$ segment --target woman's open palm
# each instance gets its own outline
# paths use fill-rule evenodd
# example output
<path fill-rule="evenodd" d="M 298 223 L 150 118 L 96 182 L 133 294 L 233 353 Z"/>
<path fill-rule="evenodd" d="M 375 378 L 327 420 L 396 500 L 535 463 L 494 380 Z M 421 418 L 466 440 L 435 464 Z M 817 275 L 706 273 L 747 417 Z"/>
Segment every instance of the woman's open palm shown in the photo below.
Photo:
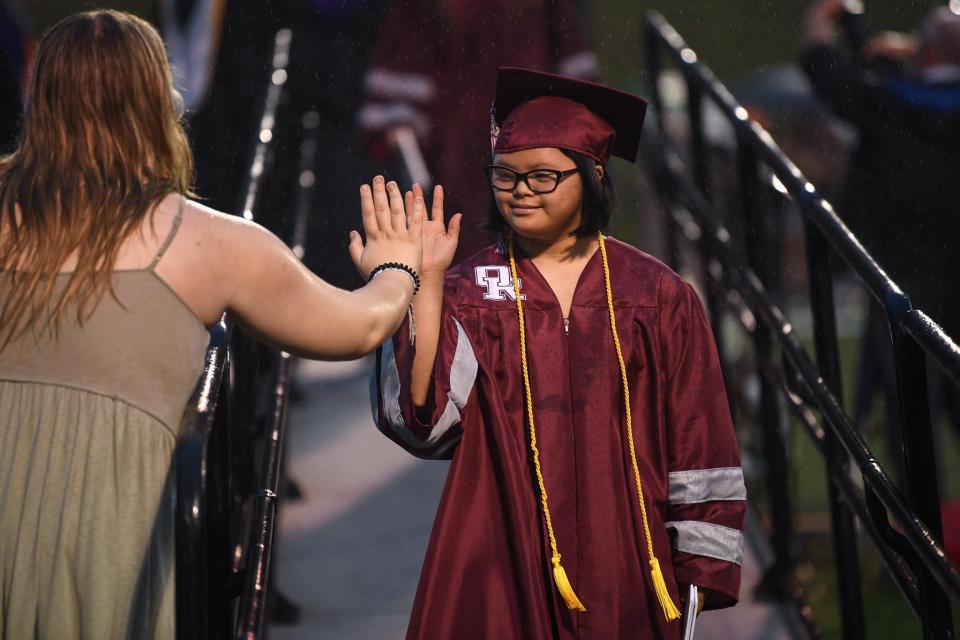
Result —
<path fill-rule="evenodd" d="M 360 189 L 361 211 L 366 243 L 357 231 L 351 231 L 349 249 L 351 257 L 360 274 L 366 279 L 376 266 L 389 262 L 399 262 L 422 272 L 421 252 L 422 228 L 425 219 L 424 202 L 422 196 L 403 198 L 395 181 L 385 183 L 383 176 L 376 176 L 371 185 L 362 185 Z"/>
<path fill-rule="evenodd" d="M 423 250 L 421 268 L 422 273 L 436 272 L 443 273 L 452 263 L 457 246 L 460 232 L 461 214 L 457 213 L 450 218 L 449 225 L 445 225 L 444 218 L 444 196 L 442 187 L 438 184 L 434 189 L 430 218 L 423 221 Z M 413 189 L 405 194 L 408 209 L 415 198 L 423 198 L 423 193 L 419 184 L 414 184 Z"/>

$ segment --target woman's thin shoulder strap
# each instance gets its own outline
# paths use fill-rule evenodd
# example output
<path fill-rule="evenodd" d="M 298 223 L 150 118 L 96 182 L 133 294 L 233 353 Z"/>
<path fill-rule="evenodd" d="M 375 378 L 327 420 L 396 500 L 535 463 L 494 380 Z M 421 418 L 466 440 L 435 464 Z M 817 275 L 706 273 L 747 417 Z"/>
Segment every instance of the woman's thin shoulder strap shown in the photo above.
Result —
<path fill-rule="evenodd" d="M 151 272 L 155 268 L 174 239 L 178 231 L 181 224 L 185 207 L 186 198 L 181 195 L 178 211 L 175 217 L 170 230 L 168 234 L 148 268 Z"/>

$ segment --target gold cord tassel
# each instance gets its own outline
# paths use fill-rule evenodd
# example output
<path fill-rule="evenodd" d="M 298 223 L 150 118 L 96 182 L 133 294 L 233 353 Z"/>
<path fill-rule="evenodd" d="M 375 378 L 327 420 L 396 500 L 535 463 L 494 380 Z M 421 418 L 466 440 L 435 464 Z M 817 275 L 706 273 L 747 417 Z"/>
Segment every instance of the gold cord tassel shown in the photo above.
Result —
<path fill-rule="evenodd" d="M 580 612 L 585 612 L 586 610 L 574 591 L 570 583 L 565 571 L 560 563 L 560 556 L 556 555 L 552 558 L 554 578 L 560 593 L 568 609 Z"/>
<path fill-rule="evenodd" d="M 672 621 L 680 618 L 680 612 L 673 601 L 667 588 L 658 560 L 651 556 L 650 563 L 653 582 L 655 591 L 660 605 L 667 621 Z"/>
<path fill-rule="evenodd" d="M 625 363 L 618 334 L 614 309 L 610 272 L 603 233 L 598 232 L 599 247 L 603 262 L 606 294 L 612 334 L 620 370 L 624 399 L 626 428 L 629 450 L 635 481 L 648 553 L 654 589 L 666 620 L 671 621 L 680 618 L 680 613 L 668 591 L 659 562 L 655 555 L 646 510 L 638 464 L 636 457 L 631 414 L 629 388 Z"/>
<path fill-rule="evenodd" d="M 654 553 L 635 449 L 627 374 L 616 325 L 608 260 L 603 235 L 598 232 L 599 246 L 603 260 L 606 294 L 613 338 L 617 355 L 623 389 L 627 438 L 645 537 L 654 589 L 666 620 L 671 621 L 679 619 L 680 613 L 669 592 L 659 563 Z M 533 412 L 532 395 L 529 377 L 525 335 L 525 321 L 515 259 L 512 235 L 508 244 L 510 265 L 520 330 L 521 363 L 529 428 L 530 445 L 540 493 L 541 505 L 551 547 L 554 578 L 558 589 L 568 609 L 581 612 L 587 611 L 574 591 L 562 566 L 549 510 L 547 492 L 541 471 Z"/>
<path fill-rule="evenodd" d="M 558 589 L 569 610 L 585 613 L 586 609 L 575 593 L 567 575 L 560 562 L 561 558 L 552 525 L 552 519 L 549 511 L 547 490 L 544 481 L 540 464 L 533 411 L 532 392 L 529 378 L 525 334 L 525 320 L 514 252 L 513 239 L 511 235 L 508 246 L 511 272 L 517 308 L 520 333 L 521 363 L 529 428 L 530 445 L 539 489 L 542 509 L 551 547 L 554 578 Z"/>

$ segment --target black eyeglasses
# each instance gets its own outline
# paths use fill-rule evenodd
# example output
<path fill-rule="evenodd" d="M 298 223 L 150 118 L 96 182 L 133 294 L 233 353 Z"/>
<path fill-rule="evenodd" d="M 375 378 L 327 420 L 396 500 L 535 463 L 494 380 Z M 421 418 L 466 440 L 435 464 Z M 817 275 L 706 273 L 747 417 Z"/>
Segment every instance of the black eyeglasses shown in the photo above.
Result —
<path fill-rule="evenodd" d="M 568 176 L 578 172 L 577 168 L 567 170 L 539 169 L 521 173 L 500 165 L 490 165 L 485 168 L 488 181 L 493 188 L 499 191 L 513 191 L 522 179 L 531 191 L 537 194 L 547 194 L 556 190 L 560 182 Z"/>

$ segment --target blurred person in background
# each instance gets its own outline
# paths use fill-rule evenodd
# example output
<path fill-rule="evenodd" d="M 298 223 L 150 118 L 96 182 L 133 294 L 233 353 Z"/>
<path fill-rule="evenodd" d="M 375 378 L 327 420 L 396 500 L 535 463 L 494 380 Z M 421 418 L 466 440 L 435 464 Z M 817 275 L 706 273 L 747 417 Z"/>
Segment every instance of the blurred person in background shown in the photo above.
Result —
<path fill-rule="evenodd" d="M 224 33 L 224 23 L 226 0 L 159 0 L 155 9 L 157 22 L 166 46 L 175 85 L 182 97 L 188 113 L 199 110 L 207 102 Z"/>
<path fill-rule="evenodd" d="M 836 22 L 842 10 L 843 0 L 818 0 L 808 14 L 805 50 L 801 62 L 817 93 L 838 116 L 853 125 L 860 136 L 840 205 L 846 220 L 890 275 L 905 286 L 917 306 L 929 311 L 954 337 L 960 335 L 959 299 L 946 283 L 960 270 L 959 254 L 953 245 L 960 228 L 956 207 L 960 199 L 960 15 L 943 6 L 930 13 L 914 38 L 888 34 L 868 45 L 863 55 L 897 56 L 911 63 L 907 71 L 898 75 L 881 75 L 856 65 L 836 44 Z"/>
<path fill-rule="evenodd" d="M 178 115 L 180 108 L 161 39 L 152 26 L 135 16 L 109 10 L 74 15 L 53 26 L 40 43 L 18 147 L 0 163 L 0 639 L 85 638 L 174 639 L 174 481 L 171 467 L 184 409 L 201 371 L 208 340 L 207 328 L 228 311 L 239 325 L 266 342 L 307 358 L 353 359 L 377 347 L 398 328 L 415 291 L 422 247 L 423 199 L 411 197 L 407 209 L 396 184 L 377 179 L 359 189 L 366 244 L 357 232 L 351 235 L 350 254 L 368 284 L 354 292 L 337 289 L 310 273 L 278 238 L 256 224 L 211 209 L 190 200 L 191 155 Z"/>
<path fill-rule="evenodd" d="M 251 160 L 269 74 L 274 34 L 279 27 L 280 19 L 274 3 L 252 3 L 223 0 L 158 0 L 154 8 L 154 21 L 158 26 L 169 52 L 175 85 L 182 93 L 186 109 L 187 129 L 195 162 L 195 189 L 198 196 L 215 209 L 236 214 L 240 204 L 240 193 Z"/>
<path fill-rule="evenodd" d="M 490 156 L 489 123 L 497 69 L 501 66 L 519 66 L 590 80 L 599 76 L 596 56 L 586 48 L 582 22 L 573 0 L 406 0 L 394 3 L 364 82 L 365 101 L 359 114 L 360 127 L 368 134 L 371 150 L 382 157 L 392 148 L 398 127 L 411 128 L 423 150 L 435 181 L 444 183 L 447 206 L 465 215 L 456 261 L 465 259 L 492 241 L 483 227 L 491 196 L 483 175 L 483 158 Z"/>
<path fill-rule="evenodd" d="M 305 117 L 315 125 L 316 158 L 314 195 L 324 212 L 312 216 L 304 260 L 310 269 L 336 286 L 352 287 L 361 285 L 346 250 L 355 214 L 353 185 L 374 170 L 362 152 L 356 121 L 364 77 L 388 0 L 280 0 L 270 3 L 248 3 L 219 0 L 159 0 L 156 15 L 169 50 L 177 87 L 182 87 L 190 121 L 189 131 L 197 162 L 197 191 L 213 206 L 229 211 L 236 211 L 254 147 L 268 81 L 275 33 L 283 27 L 292 31 L 288 76 L 272 142 L 273 168 L 266 176 L 264 203 L 257 220 L 282 237 L 290 238 L 291 210 L 296 200 Z"/>
<path fill-rule="evenodd" d="M 286 89 L 288 97 L 277 131 L 274 178 L 266 196 L 267 211 L 288 211 L 292 209 L 299 183 L 301 145 L 309 119 L 315 127 L 312 134 L 316 145 L 313 196 L 321 206 L 309 221 L 310 231 L 303 260 L 311 270 L 335 285 L 350 288 L 361 284 L 346 250 L 355 217 L 354 186 L 363 176 L 371 175 L 375 168 L 364 153 L 356 116 L 361 104 L 363 81 L 389 2 L 385 0 L 287 0 L 276 5 L 285 13 L 280 20 L 293 31 Z M 290 237 L 290 216 L 284 219 L 266 220 L 266 224 L 282 237 Z"/>
<path fill-rule="evenodd" d="M 956 250 L 960 221 L 957 209 L 960 198 L 960 16 L 957 2 L 930 11 L 915 35 L 884 33 L 866 42 L 862 51 L 847 55 L 838 45 L 837 25 L 844 11 L 844 0 L 817 0 L 808 11 L 802 65 L 820 98 L 841 118 L 854 126 L 859 138 L 841 195 L 839 213 L 884 269 L 908 293 L 914 306 L 929 313 L 955 340 L 960 338 L 960 298 L 956 284 L 960 266 L 960 251 Z M 868 417 L 872 396 L 878 384 L 885 384 L 888 399 L 896 396 L 891 346 L 883 310 L 872 303 L 864 343 L 857 411 L 861 423 Z M 887 402 L 892 447 L 899 449 L 899 419 L 894 401 Z M 946 404 L 956 414 L 955 400 Z"/>

